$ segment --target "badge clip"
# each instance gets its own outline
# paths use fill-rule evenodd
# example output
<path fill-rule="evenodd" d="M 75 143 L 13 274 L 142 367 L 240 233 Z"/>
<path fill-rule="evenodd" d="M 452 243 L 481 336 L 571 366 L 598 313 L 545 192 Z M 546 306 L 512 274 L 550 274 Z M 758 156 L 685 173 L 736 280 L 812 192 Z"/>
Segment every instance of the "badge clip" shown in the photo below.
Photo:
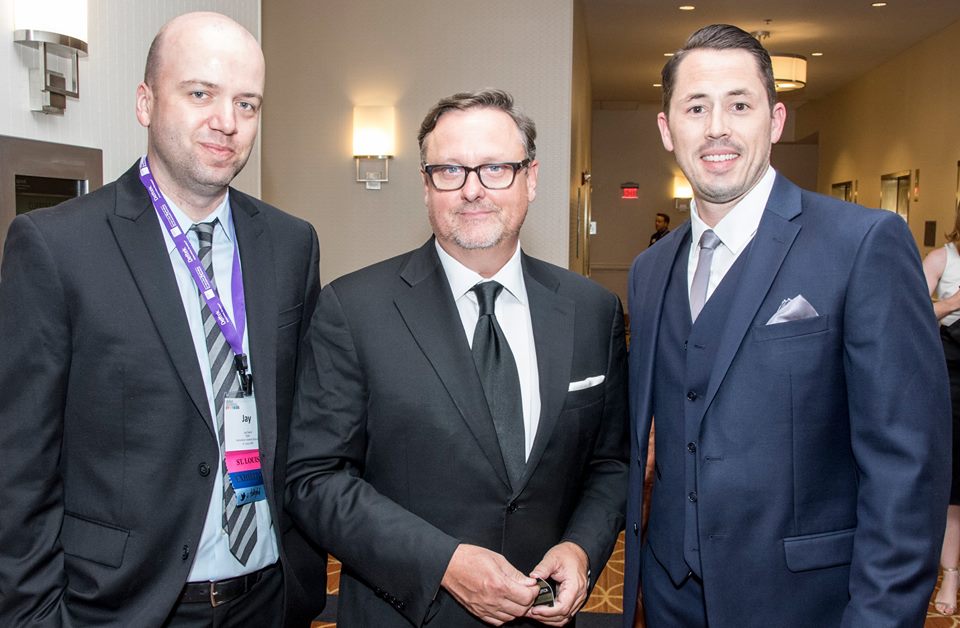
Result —
<path fill-rule="evenodd" d="M 240 354 L 234 356 L 235 367 L 237 372 L 240 388 L 243 394 L 248 396 L 252 394 L 252 375 L 247 373 L 248 363 L 247 356 L 244 354 Z"/>

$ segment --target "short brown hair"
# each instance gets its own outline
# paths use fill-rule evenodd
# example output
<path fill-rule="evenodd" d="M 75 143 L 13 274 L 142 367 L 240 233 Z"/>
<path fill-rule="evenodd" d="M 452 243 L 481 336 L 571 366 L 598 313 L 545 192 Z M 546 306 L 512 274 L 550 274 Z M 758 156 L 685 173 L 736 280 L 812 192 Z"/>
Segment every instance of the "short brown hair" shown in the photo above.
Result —
<path fill-rule="evenodd" d="M 714 24 L 702 28 L 691 35 L 682 48 L 669 59 L 662 69 L 662 102 L 663 112 L 668 115 L 678 66 L 689 51 L 699 49 L 732 50 L 744 50 L 752 54 L 755 58 L 764 84 L 771 110 L 778 100 L 776 92 L 771 59 L 769 54 L 756 38 L 738 27 L 726 24 Z"/>
<path fill-rule="evenodd" d="M 463 92 L 441 99 L 426 115 L 420 127 L 418 138 L 421 163 L 426 161 L 424 141 L 427 135 L 433 131 L 440 117 L 445 113 L 452 110 L 466 110 L 474 108 L 495 108 L 507 114 L 513 119 L 521 133 L 521 137 L 527 159 L 534 160 L 536 151 L 535 141 L 536 137 L 536 128 L 533 120 L 521 112 L 514 104 L 512 96 L 506 91 L 489 88 L 474 92 Z"/>

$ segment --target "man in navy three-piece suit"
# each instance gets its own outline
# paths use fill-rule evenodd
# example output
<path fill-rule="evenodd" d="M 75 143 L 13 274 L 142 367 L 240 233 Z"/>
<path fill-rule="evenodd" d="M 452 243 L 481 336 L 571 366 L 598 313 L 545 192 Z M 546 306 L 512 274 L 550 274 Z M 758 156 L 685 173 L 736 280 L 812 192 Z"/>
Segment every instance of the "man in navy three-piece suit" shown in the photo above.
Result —
<path fill-rule="evenodd" d="M 629 361 L 632 460 L 626 524 L 625 627 L 645 613 L 647 627 L 814 626 L 921 626 L 933 586 L 950 482 L 950 405 L 942 352 L 916 249 L 906 224 L 894 213 L 869 210 L 799 189 L 769 166 L 770 148 L 782 133 L 786 112 L 776 98 L 769 55 L 753 37 L 736 27 L 715 24 L 696 32 L 663 70 L 663 112 L 657 116 L 664 146 L 673 153 L 695 191 L 690 220 L 635 259 L 628 286 L 632 341 Z M 648 435 L 656 417 L 655 477 L 646 542 L 641 544 L 640 525 Z M 642 611 L 637 610 L 638 587 L 642 581 Z"/>

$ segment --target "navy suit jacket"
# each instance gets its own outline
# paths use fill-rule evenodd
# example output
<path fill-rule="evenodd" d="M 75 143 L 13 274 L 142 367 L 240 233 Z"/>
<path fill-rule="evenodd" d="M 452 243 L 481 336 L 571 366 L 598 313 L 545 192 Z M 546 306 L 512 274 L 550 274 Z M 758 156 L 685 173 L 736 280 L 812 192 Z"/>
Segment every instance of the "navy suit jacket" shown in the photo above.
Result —
<path fill-rule="evenodd" d="M 862 208 L 800 189 L 779 174 L 746 259 L 712 369 L 702 409 L 696 453 L 691 455 L 678 427 L 657 424 L 658 455 L 648 539 L 655 554 L 679 551 L 683 536 L 682 494 L 657 493 L 659 487 L 676 486 L 684 471 L 684 456 L 696 455 L 699 548 L 710 626 L 921 626 L 934 583 L 950 484 L 950 397 L 942 351 L 916 248 L 905 222 L 896 214 Z M 631 338 L 629 392 L 633 434 L 626 535 L 625 626 L 632 626 L 639 575 L 642 486 L 652 414 L 653 369 L 661 316 L 689 316 L 689 312 L 663 312 L 664 295 L 673 263 L 691 229 L 688 222 L 636 258 L 630 276 Z M 783 300 L 802 295 L 820 316 L 767 326 Z"/>
<path fill-rule="evenodd" d="M 158 220 L 134 166 L 117 181 L 83 197 L 17 217 L 9 230 L 0 280 L 0 538 L 0 626 L 160 626 L 176 602 L 192 564 L 208 508 L 220 454 L 195 350 Z M 322 609 L 325 593 L 325 558 L 301 537 L 282 507 L 287 442 L 300 340 L 304 336 L 319 293 L 317 236 L 309 224 L 233 189 L 229 193 L 242 266 L 265 487 L 282 560 L 289 624 L 303 626 Z"/>
<path fill-rule="evenodd" d="M 410 627 L 426 624 L 448 628 L 482 625 L 439 586 L 457 543 L 478 545 L 499 552 L 520 571 L 528 574 L 551 546 L 567 539 L 585 549 L 595 578 L 609 557 L 623 521 L 627 467 L 626 364 L 622 310 L 617 297 L 585 278 L 525 255 L 522 261 L 539 371 L 541 407 L 539 426 L 520 486 L 511 486 L 471 351 L 432 238 L 421 248 L 335 280 L 323 290 L 314 318 L 291 432 L 288 507 L 310 536 L 343 561 L 337 617 L 342 626 Z M 600 375 L 606 376 L 600 385 L 570 392 L 569 383 Z"/>

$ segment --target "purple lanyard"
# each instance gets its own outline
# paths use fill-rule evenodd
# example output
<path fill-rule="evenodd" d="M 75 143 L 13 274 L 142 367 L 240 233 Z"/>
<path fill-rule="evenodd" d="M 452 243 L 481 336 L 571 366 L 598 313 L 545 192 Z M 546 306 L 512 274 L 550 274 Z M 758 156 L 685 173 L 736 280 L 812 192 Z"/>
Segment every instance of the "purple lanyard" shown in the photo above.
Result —
<path fill-rule="evenodd" d="M 148 192 L 154 209 L 175 245 L 197 286 L 202 297 L 213 315 L 223 334 L 235 354 L 235 362 L 244 392 L 250 394 L 251 378 L 246 372 L 247 366 L 247 358 L 243 351 L 243 332 L 245 324 L 245 302 L 238 248 L 235 244 L 231 281 L 231 288 L 237 321 L 235 326 L 210 279 L 206 273 L 194 248 L 162 195 L 150 171 L 146 156 L 140 159 L 139 174 L 141 182 Z"/>

